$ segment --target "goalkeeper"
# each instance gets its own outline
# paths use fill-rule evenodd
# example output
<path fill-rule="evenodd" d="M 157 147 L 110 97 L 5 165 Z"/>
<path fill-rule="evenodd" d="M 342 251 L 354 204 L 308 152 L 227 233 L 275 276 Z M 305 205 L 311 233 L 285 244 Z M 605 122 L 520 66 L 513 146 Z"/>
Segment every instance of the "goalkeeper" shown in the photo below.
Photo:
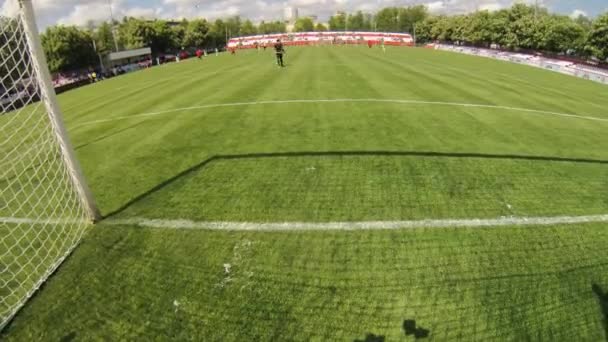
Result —
<path fill-rule="evenodd" d="M 277 39 L 276 44 L 275 42 L 274 47 L 276 55 L 277 65 L 280 67 L 284 67 L 283 56 L 285 52 L 283 45 L 280 40 L 281 39 Z"/>

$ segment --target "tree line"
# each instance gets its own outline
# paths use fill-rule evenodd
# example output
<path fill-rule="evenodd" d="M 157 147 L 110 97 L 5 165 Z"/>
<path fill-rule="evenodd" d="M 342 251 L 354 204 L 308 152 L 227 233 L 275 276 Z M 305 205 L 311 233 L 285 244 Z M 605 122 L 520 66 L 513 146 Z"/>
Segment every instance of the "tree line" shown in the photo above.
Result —
<path fill-rule="evenodd" d="M 594 20 L 584 16 L 573 18 L 548 12 L 548 9 L 522 4 L 516 4 L 510 8 L 492 12 L 488 11 L 481 11 L 460 15 L 431 15 L 425 6 L 395 7 L 383 8 L 373 16 L 359 12 L 352 14 L 339 14 L 331 17 L 329 21 L 329 29 L 340 31 L 345 30 L 356 31 L 371 30 L 385 32 L 404 32 L 415 34 L 418 43 L 431 42 L 435 41 L 467 44 L 489 48 L 493 43 L 510 50 L 524 49 L 542 51 L 558 54 L 566 54 L 581 57 L 594 57 L 602 61 L 608 60 L 608 12 L 601 15 Z"/>
<path fill-rule="evenodd" d="M 226 20 L 218 19 L 212 22 L 205 19 L 184 20 L 178 21 L 158 20 L 149 20 L 130 17 L 126 17 L 122 21 L 104 22 L 98 25 L 91 23 L 85 27 L 67 26 L 60 25 L 48 27 L 41 35 L 42 44 L 46 54 L 51 72 L 55 72 L 80 69 L 99 64 L 99 55 L 105 55 L 116 50 L 132 49 L 144 47 L 150 47 L 154 55 L 169 53 L 174 53 L 185 48 L 195 47 L 212 49 L 225 46 L 230 37 L 251 35 L 259 33 L 269 34 L 286 32 L 286 25 L 280 21 L 262 22 L 255 26 L 250 20 L 243 20 L 237 16 Z"/>
<path fill-rule="evenodd" d="M 546 9 L 517 4 L 509 8 L 493 12 L 482 11 L 461 15 L 432 15 L 425 6 L 393 7 L 384 8 L 373 14 L 360 12 L 336 14 L 330 18 L 327 26 L 306 17 L 300 18 L 295 22 L 294 31 L 358 31 L 407 32 L 415 34 L 419 43 L 434 41 L 455 42 L 485 47 L 495 44 L 508 49 L 528 49 L 586 57 L 594 57 L 602 61 L 608 59 L 608 12 L 592 20 L 583 16 L 576 18 L 549 13 Z M 98 65 L 99 55 L 104 55 L 114 50 L 130 49 L 150 46 L 154 55 L 177 52 L 183 48 L 207 48 L 224 47 L 228 38 L 258 34 L 285 33 L 288 27 L 281 21 L 261 22 L 256 25 L 252 21 L 235 16 L 230 18 L 211 21 L 203 19 L 173 21 L 161 20 L 150 20 L 128 17 L 120 21 L 102 23 L 98 25 L 90 24 L 85 27 L 65 26 L 49 26 L 40 37 L 52 72 L 75 70 Z"/>

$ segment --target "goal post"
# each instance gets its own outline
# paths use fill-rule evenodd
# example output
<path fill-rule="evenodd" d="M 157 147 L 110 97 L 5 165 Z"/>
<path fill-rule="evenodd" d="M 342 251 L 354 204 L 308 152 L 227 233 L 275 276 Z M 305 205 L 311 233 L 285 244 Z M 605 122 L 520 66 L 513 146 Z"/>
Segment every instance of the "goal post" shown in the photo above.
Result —
<path fill-rule="evenodd" d="M 65 128 L 41 43 L 35 18 L 32 0 L 7 0 L 17 5 L 14 13 L 0 13 L 0 331 L 73 250 L 88 227 L 101 216 L 86 182 Z"/>
<path fill-rule="evenodd" d="M 51 123 L 55 131 L 57 139 L 62 151 L 62 155 L 69 170 L 73 182 L 79 193 L 79 196 L 87 210 L 89 217 L 92 221 L 96 221 L 101 217 L 93 197 L 85 181 L 79 164 L 77 160 L 72 146 L 69 141 L 66 130 L 64 126 L 61 113 L 57 101 L 46 59 L 41 43 L 36 22 L 32 4 L 32 0 L 19 0 L 23 18 L 24 32 L 26 33 L 29 50 L 32 57 L 32 64 L 40 84 L 42 99 L 44 103 Z"/>

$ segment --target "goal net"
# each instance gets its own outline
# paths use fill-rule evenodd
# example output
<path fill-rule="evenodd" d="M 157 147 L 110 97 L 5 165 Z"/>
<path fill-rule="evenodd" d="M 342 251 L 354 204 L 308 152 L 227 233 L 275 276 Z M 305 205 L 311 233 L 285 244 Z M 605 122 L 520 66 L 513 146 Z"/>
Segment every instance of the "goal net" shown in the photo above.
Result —
<path fill-rule="evenodd" d="M 0 13 L 0 329 L 4 327 L 28 299 L 60 264 L 78 243 L 86 229 L 97 216 L 95 206 L 89 194 L 66 136 L 56 102 L 55 95 L 40 43 L 30 0 L 9 0 L 15 3 L 15 13 Z"/>

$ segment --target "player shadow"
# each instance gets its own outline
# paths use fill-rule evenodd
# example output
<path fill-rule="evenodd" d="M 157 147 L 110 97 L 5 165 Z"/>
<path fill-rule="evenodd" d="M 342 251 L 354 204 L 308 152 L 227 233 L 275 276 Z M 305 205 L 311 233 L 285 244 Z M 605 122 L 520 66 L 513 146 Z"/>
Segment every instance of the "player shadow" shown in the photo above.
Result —
<path fill-rule="evenodd" d="M 608 291 L 603 291 L 599 285 L 593 283 L 592 290 L 596 296 L 598 300 L 602 314 L 602 321 L 605 333 L 606 339 L 608 342 Z"/>
<path fill-rule="evenodd" d="M 429 330 L 418 326 L 415 320 L 404 320 L 402 327 L 406 336 L 408 336 L 412 335 L 417 339 L 427 338 L 429 336 L 430 332 Z"/>
<path fill-rule="evenodd" d="M 357 339 L 353 341 L 356 342 L 384 342 L 385 340 L 385 336 L 380 335 L 376 335 L 372 333 L 367 333 L 364 339 Z"/>
<path fill-rule="evenodd" d="M 597 164 L 608 165 L 608 160 L 595 159 L 541 156 L 526 155 L 504 154 L 465 153 L 447 152 L 412 151 L 303 151 L 299 152 L 252 153 L 242 154 L 229 154 L 212 156 L 184 170 L 160 183 L 143 193 L 133 198 L 117 209 L 103 216 L 104 219 L 116 216 L 123 212 L 135 204 L 160 191 L 169 186 L 178 180 L 195 173 L 204 168 L 211 163 L 215 161 L 278 158 L 301 157 L 337 157 L 360 156 L 379 156 L 402 157 L 426 157 L 459 158 L 465 159 L 472 158 L 502 160 L 538 161 L 551 162 L 576 163 Z"/>

